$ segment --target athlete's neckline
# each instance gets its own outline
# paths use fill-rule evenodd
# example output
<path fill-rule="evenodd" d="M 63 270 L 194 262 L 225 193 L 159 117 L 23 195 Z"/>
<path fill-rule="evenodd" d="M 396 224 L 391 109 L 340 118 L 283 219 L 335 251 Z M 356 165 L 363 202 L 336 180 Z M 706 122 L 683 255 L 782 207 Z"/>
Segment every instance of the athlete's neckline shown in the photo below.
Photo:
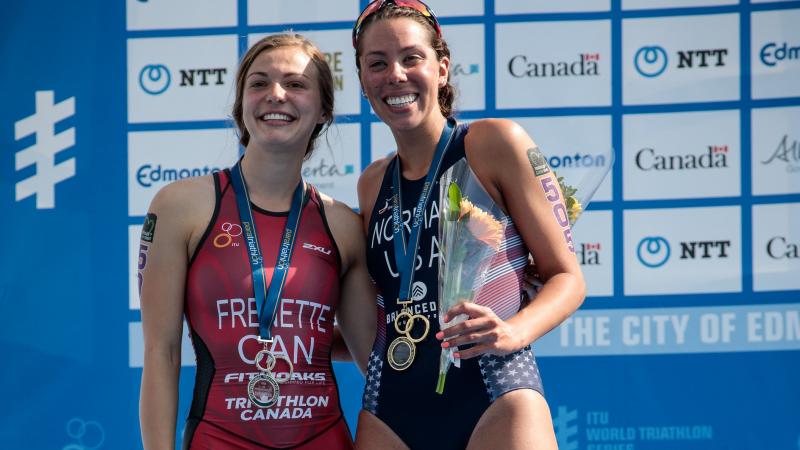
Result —
<path fill-rule="evenodd" d="M 288 210 L 284 211 L 271 211 L 260 207 L 251 201 L 250 204 L 254 212 L 257 212 L 263 215 L 271 216 L 276 217 L 286 217 L 290 214 Z"/>
<path fill-rule="evenodd" d="M 263 215 L 274 217 L 288 217 L 289 213 L 289 210 L 283 211 L 273 211 L 262 208 L 257 205 L 251 201 L 250 204 L 254 212 L 257 212 Z M 306 195 L 306 198 L 304 199 L 303 206 L 304 208 L 306 206 L 311 197 L 310 195 Z"/>
<path fill-rule="evenodd" d="M 415 183 L 424 182 L 427 176 L 427 173 L 416 179 L 410 179 L 406 177 L 402 174 L 402 166 L 400 172 L 401 182 Z M 395 160 L 395 164 L 399 164 L 402 162 L 401 161 L 398 154 Z M 393 171 L 396 169 L 392 168 L 390 169 Z"/>

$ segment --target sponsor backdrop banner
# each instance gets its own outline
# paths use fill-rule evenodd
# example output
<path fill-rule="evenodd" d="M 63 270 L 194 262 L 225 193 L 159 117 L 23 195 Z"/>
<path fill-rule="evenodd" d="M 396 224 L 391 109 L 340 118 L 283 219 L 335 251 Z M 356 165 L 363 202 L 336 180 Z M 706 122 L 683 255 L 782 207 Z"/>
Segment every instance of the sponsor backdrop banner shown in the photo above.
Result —
<path fill-rule="evenodd" d="M 698 449 L 799 449 L 800 445 L 800 30 L 800 1 L 702 0 L 430 0 L 454 52 L 451 66 L 461 120 L 506 116 L 519 122 L 541 146 L 553 168 L 567 177 L 613 163 L 604 155 L 610 147 L 617 151 L 613 168 L 574 232 L 590 295 L 579 312 L 535 344 L 560 447 L 567 450 Z M 236 65 L 248 45 L 264 35 L 289 28 L 309 35 L 325 52 L 335 76 L 337 122 L 302 173 L 321 190 L 355 207 L 357 177 L 371 161 L 395 150 L 390 133 L 361 98 L 349 30 L 365 0 L 80 0 L 72 2 L 10 2 L 0 17 L 3 103 L 0 113 L 0 235 L 4 236 L 0 269 L 0 340 L 6 365 L 0 377 L 4 409 L 0 438 L 2 448 L 71 449 L 139 449 L 138 402 L 143 356 L 140 304 L 137 293 L 140 231 L 149 202 L 158 189 L 177 179 L 208 174 L 233 164 L 240 152 L 230 118 Z M 344 409 L 353 431 L 364 381 L 351 364 L 336 364 Z M 179 431 L 187 414 L 195 372 L 192 348 L 186 340 L 182 356 Z M 243 420 L 263 420 L 243 409 Z"/>

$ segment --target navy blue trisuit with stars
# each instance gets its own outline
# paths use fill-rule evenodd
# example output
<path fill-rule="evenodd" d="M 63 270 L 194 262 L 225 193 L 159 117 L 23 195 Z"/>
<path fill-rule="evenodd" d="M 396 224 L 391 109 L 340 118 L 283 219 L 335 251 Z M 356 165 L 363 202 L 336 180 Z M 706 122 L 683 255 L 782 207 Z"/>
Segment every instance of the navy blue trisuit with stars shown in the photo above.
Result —
<path fill-rule="evenodd" d="M 392 229 L 392 179 L 398 159 L 394 158 L 388 166 L 370 218 L 367 239 L 369 272 L 378 289 L 378 323 L 376 337 L 368 365 L 363 407 L 383 421 L 412 449 L 465 449 L 473 429 L 486 409 L 501 395 L 516 389 L 533 389 L 543 394 L 543 388 L 532 350 L 527 347 L 506 356 L 484 355 L 480 357 L 462 360 L 460 368 L 450 367 L 443 395 L 436 393 L 441 347 L 435 335 L 439 330 L 437 303 L 439 251 L 437 237 L 439 214 L 439 179 L 446 170 L 465 158 L 465 137 L 468 132 L 467 124 L 459 124 L 442 162 L 425 209 L 412 288 L 414 313 L 426 315 L 430 323 L 430 331 L 425 340 L 416 344 L 416 355 L 409 369 L 396 372 L 387 362 L 387 347 L 398 335 L 392 323 L 402 307 L 396 303 L 399 289 L 399 277 L 395 262 Z M 503 320 L 510 318 L 522 307 L 521 287 L 528 251 L 510 217 L 502 219 L 505 228 L 504 238 L 492 260 L 485 282 L 476 303 L 490 307 Z M 424 177 L 418 180 L 401 179 L 402 217 L 406 234 L 410 231 L 409 222 L 425 181 Z"/>

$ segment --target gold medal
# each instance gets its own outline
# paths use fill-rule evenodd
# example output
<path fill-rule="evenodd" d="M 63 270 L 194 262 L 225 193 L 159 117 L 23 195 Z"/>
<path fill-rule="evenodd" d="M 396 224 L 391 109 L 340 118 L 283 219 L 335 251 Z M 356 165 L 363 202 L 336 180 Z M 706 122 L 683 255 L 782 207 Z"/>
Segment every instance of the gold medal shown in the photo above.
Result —
<path fill-rule="evenodd" d="M 393 340 L 388 349 L 387 354 L 387 359 L 390 365 L 394 370 L 401 371 L 410 367 L 413 362 L 416 351 L 415 344 L 425 339 L 428 335 L 430 326 L 429 321 L 424 315 L 418 314 L 413 314 L 411 310 L 408 306 L 412 301 L 403 302 L 397 301 L 404 306 L 401 312 L 395 317 L 394 324 L 395 329 L 400 336 Z M 424 331 L 420 337 L 416 338 L 412 337 L 411 333 L 417 320 L 421 321 L 424 325 Z"/>
<path fill-rule="evenodd" d="M 291 380 L 293 373 L 293 365 L 290 359 L 284 355 L 276 355 L 267 349 L 268 341 L 264 341 L 264 348 L 256 354 L 255 363 L 256 367 L 260 370 L 260 373 L 252 378 L 248 384 L 247 390 L 250 401 L 257 406 L 263 408 L 268 408 L 274 405 L 278 402 L 280 395 L 280 389 L 279 384 Z M 289 370 L 287 376 L 284 380 L 278 381 L 272 372 L 276 364 L 278 359 L 284 360 L 288 364 Z M 266 362 L 264 366 L 264 359 Z"/>
<path fill-rule="evenodd" d="M 397 338 L 390 344 L 387 355 L 389 364 L 394 370 L 401 371 L 407 369 L 413 362 L 415 355 L 415 344 L 406 337 L 402 336 Z"/>

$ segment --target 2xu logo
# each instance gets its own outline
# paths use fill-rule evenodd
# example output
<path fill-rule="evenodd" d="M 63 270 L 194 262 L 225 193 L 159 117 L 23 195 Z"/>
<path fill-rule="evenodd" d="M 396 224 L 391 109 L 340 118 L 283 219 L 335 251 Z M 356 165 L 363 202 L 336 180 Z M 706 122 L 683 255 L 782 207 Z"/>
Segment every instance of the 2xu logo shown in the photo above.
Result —
<path fill-rule="evenodd" d="M 323 247 L 308 243 L 304 243 L 302 248 L 315 251 L 322 253 L 326 255 L 331 255 L 332 251 Z"/>

